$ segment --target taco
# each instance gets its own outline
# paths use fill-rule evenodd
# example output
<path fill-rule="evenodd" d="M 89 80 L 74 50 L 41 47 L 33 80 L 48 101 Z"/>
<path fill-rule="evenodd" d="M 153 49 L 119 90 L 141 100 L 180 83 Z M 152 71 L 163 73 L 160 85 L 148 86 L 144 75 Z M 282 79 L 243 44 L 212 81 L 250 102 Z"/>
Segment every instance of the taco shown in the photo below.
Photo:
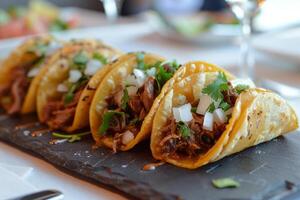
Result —
<path fill-rule="evenodd" d="M 150 136 L 152 124 L 152 120 L 160 101 L 168 88 L 169 80 L 180 66 L 175 61 L 167 62 L 160 56 L 142 52 L 132 53 L 122 56 L 114 63 L 115 67 L 103 80 L 97 89 L 94 99 L 93 99 L 90 111 L 90 122 L 92 134 L 94 139 L 98 145 L 103 145 L 113 149 L 115 151 L 119 150 L 124 151 L 131 149 L 142 140 Z"/>
<path fill-rule="evenodd" d="M 59 51 L 54 54 L 49 60 L 46 65 L 47 71 L 41 79 L 39 85 L 37 93 L 37 110 L 39 119 L 42 123 L 46 123 L 51 130 L 63 130 L 67 132 L 73 132 L 84 128 L 88 128 L 89 124 L 88 116 L 90 104 L 96 89 L 102 78 L 114 67 L 108 62 L 110 62 L 121 54 L 121 52 L 96 40 L 74 40 Z"/>
<path fill-rule="evenodd" d="M 190 74 L 175 83 L 162 100 L 154 118 L 150 145 L 153 157 L 160 160 L 185 168 L 194 169 L 250 147 L 269 140 L 296 129 L 298 126 L 298 122 L 295 112 L 287 102 L 278 95 L 270 91 L 255 87 L 254 83 L 248 80 L 235 79 L 233 76 L 219 68 L 215 68 L 215 71 Z M 199 62 L 192 62 L 187 65 L 199 66 Z"/>
<path fill-rule="evenodd" d="M 9 114 L 27 113 L 35 111 L 36 106 L 35 103 L 35 92 L 37 88 L 36 79 L 40 79 L 38 77 L 43 75 L 38 75 L 43 68 L 45 62 L 50 55 L 62 46 L 62 42 L 57 40 L 50 36 L 43 36 L 41 37 L 34 37 L 25 41 L 12 52 L 2 63 L 0 69 L 0 106 Z"/>

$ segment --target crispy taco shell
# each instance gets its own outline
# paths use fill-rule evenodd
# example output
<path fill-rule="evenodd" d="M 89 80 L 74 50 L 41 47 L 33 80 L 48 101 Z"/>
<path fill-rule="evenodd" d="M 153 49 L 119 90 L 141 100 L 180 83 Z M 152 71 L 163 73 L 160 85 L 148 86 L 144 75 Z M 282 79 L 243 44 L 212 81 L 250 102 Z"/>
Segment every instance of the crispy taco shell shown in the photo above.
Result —
<path fill-rule="evenodd" d="M 136 56 L 133 54 L 128 54 L 119 58 L 117 62 L 113 64 L 117 66 L 105 77 L 103 81 L 99 86 L 94 97 L 90 111 L 90 123 L 93 137 L 97 144 L 106 146 L 113 149 L 113 137 L 101 137 L 98 131 L 102 121 L 103 114 L 106 108 L 106 104 L 105 99 L 109 96 L 113 94 L 115 89 L 123 82 L 128 75 L 132 73 L 133 70 L 136 65 Z M 162 99 L 170 88 L 174 83 L 191 74 L 199 72 L 214 71 L 219 68 L 217 66 L 204 62 L 187 63 L 184 67 L 180 67 L 174 75 L 163 87 L 160 93 L 156 98 L 149 112 L 142 123 L 141 129 L 140 130 L 132 141 L 125 145 L 122 145 L 120 149 L 122 151 L 128 150 L 132 148 L 141 141 L 145 139 L 150 137 L 152 126 L 154 116 Z M 154 63 L 158 61 L 163 61 L 164 59 L 158 56 L 150 54 L 145 54 L 145 63 L 148 64 Z M 230 77 L 234 77 L 224 70 L 223 71 Z"/>
<path fill-rule="evenodd" d="M 95 40 L 75 40 L 64 46 L 61 50 L 55 53 L 48 61 L 45 68 L 47 69 L 44 75 L 40 77 L 39 81 L 36 81 L 39 85 L 37 93 L 37 110 L 38 116 L 40 121 L 48 124 L 49 127 L 53 129 L 51 123 L 45 121 L 44 114 L 44 107 L 49 100 L 56 100 L 61 98 L 62 94 L 57 91 L 57 86 L 63 81 L 67 79 L 70 68 L 68 67 L 63 67 L 64 63 L 73 56 L 79 52 L 83 51 L 90 55 L 98 53 L 106 57 L 108 61 L 111 61 L 120 55 L 122 55 L 120 51 L 104 44 L 102 42 Z M 96 89 L 99 84 L 102 80 L 105 75 L 114 67 L 110 64 L 106 64 L 93 75 L 85 86 L 81 94 L 80 95 L 79 100 L 76 106 L 75 115 L 73 120 L 71 124 L 62 128 L 64 131 L 71 132 L 84 128 L 86 128 L 89 126 L 89 122 L 88 118 L 90 105 Z"/>
<path fill-rule="evenodd" d="M 17 67 L 28 68 L 38 59 L 37 55 L 31 51 L 37 44 L 48 44 L 54 40 L 57 42 L 62 43 L 61 41 L 57 41 L 53 37 L 49 36 L 43 36 L 41 37 L 34 37 L 29 39 L 24 42 L 19 46 L 1 63 L 0 72 L 0 85 L 4 86 L 13 82 L 15 77 L 13 77 L 11 72 Z M 20 112 L 23 114 L 35 111 L 35 92 L 37 88 L 36 79 L 39 79 L 38 74 L 30 83 L 28 90 L 26 91 L 25 98 L 21 100 L 23 101 Z M 41 72 L 39 76 L 43 76 L 43 72 Z"/>
<path fill-rule="evenodd" d="M 180 167 L 194 169 L 215 161 L 232 154 L 243 150 L 247 148 L 269 140 L 296 129 L 298 126 L 298 121 L 295 112 L 285 100 L 273 92 L 258 88 L 249 89 L 241 93 L 236 101 L 230 118 L 225 130 L 214 145 L 206 152 L 194 157 L 174 157 L 163 155 L 161 148 L 160 143 L 163 138 L 161 130 L 166 125 L 167 121 L 172 115 L 172 108 L 181 105 L 178 96 L 185 95 L 187 102 L 195 102 L 197 95 L 212 79 L 208 77 L 215 77 L 216 73 L 207 72 L 205 83 L 201 82 L 200 73 L 189 76 L 174 84 L 173 86 L 163 99 L 154 117 L 153 126 L 151 137 L 151 150 L 154 158 L 165 161 Z"/>
<path fill-rule="evenodd" d="M 96 93 L 92 102 L 90 112 L 90 124 L 93 137 L 97 145 L 104 145 L 110 148 L 113 148 L 113 139 L 101 137 L 98 131 L 100 126 L 102 122 L 102 118 L 105 111 L 106 105 L 105 99 L 109 96 L 113 94 L 117 87 L 122 85 L 128 75 L 131 74 L 137 63 L 136 54 L 130 53 L 120 57 L 116 62 L 112 63 L 114 69 L 108 73 L 103 80 L 97 89 Z M 142 140 L 146 138 L 151 131 L 152 120 L 160 100 L 165 92 L 166 88 L 164 86 L 159 96 L 155 100 L 149 112 L 145 118 L 142 124 L 140 131 L 132 141 L 126 145 L 121 147 L 120 150 L 125 151 L 130 149 Z M 144 60 L 145 64 L 154 64 L 159 61 L 164 61 L 164 58 L 156 55 L 146 53 L 144 56 Z"/>

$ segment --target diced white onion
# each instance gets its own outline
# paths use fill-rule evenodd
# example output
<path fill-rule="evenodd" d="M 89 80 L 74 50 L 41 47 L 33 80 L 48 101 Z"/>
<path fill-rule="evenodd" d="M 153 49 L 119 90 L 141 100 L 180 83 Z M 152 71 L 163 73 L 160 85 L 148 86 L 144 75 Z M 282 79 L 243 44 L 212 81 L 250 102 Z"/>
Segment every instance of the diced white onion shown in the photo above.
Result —
<path fill-rule="evenodd" d="M 62 45 L 62 44 L 55 41 L 51 41 L 47 48 L 46 53 L 47 56 L 50 55 L 63 46 Z"/>
<path fill-rule="evenodd" d="M 137 85 L 136 79 L 134 75 L 128 75 L 125 81 L 125 84 L 132 85 Z"/>
<path fill-rule="evenodd" d="M 40 69 L 39 67 L 35 67 L 33 68 L 27 73 L 27 77 L 32 78 L 30 77 L 34 77 L 39 73 Z"/>
<path fill-rule="evenodd" d="M 126 145 L 127 144 L 131 142 L 134 138 L 134 134 L 130 131 L 128 130 L 124 132 L 122 136 L 122 143 Z"/>
<path fill-rule="evenodd" d="M 156 68 L 154 67 L 151 68 L 147 70 L 146 71 L 147 75 L 150 76 L 155 76 L 156 72 Z"/>
<path fill-rule="evenodd" d="M 213 131 L 213 114 L 209 112 L 206 112 L 204 116 L 203 127 L 203 129 L 211 131 Z"/>
<path fill-rule="evenodd" d="M 214 121 L 218 124 L 224 124 L 226 121 L 226 116 L 224 112 L 221 108 L 216 109 L 213 113 Z"/>
<path fill-rule="evenodd" d="M 81 72 L 78 70 L 70 70 L 69 73 L 69 82 L 74 83 L 76 83 L 82 76 Z"/>
<path fill-rule="evenodd" d="M 134 86 L 129 86 L 128 88 L 127 86 L 128 95 L 131 96 L 136 94 L 138 89 L 138 87 Z"/>
<path fill-rule="evenodd" d="M 187 104 L 185 104 L 179 107 L 174 107 L 173 110 L 173 115 L 176 121 L 177 122 L 181 121 L 184 122 L 188 122 L 192 120 L 193 118 L 191 111 L 191 104 L 189 103 Z"/>
<path fill-rule="evenodd" d="M 230 82 L 234 88 L 235 87 L 238 85 L 247 85 L 251 88 L 255 88 L 255 84 L 254 83 L 251 79 L 247 78 L 245 79 L 235 79 L 230 81 Z"/>
<path fill-rule="evenodd" d="M 67 92 L 68 91 L 68 87 L 64 84 L 59 84 L 57 87 L 57 91 L 60 92 Z"/>
<path fill-rule="evenodd" d="M 205 114 L 208 108 L 212 102 L 212 100 L 210 96 L 202 94 L 200 97 L 200 99 L 199 103 L 197 107 L 196 113 L 203 115 Z"/>
<path fill-rule="evenodd" d="M 95 74 L 96 73 L 98 69 L 100 69 L 103 65 L 100 61 L 95 59 L 92 59 L 87 62 L 85 72 L 84 70 L 85 75 L 91 76 Z"/>
<path fill-rule="evenodd" d="M 136 78 L 136 82 L 138 87 L 141 87 L 143 85 L 146 78 L 146 77 L 145 73 L 141 70 L 137 69 L 134 69 L 133 72 Z"/>

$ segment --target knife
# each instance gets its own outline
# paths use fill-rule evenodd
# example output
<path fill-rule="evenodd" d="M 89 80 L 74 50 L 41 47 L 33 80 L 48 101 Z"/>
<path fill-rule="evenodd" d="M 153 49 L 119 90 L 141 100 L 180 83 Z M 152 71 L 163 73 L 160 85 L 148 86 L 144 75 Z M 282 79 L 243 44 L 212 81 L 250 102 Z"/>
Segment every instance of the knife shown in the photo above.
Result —
<path fill-rule="evenodd" d="M 63 199 L 64 197 L 63 193 L 57 190 L 43 190 L 45 191 L 41 191 L 33 193 L 26 195 L 13 198 L 7 200 L 56 200 Z"/>

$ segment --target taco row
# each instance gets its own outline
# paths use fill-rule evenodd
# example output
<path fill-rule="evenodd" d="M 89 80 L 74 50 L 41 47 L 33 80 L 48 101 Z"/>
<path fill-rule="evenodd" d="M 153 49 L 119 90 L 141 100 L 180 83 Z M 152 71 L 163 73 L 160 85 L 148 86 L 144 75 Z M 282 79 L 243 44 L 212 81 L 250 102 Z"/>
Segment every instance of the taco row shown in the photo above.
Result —
<path fill-rule="evenodd" d="M 82 40 L 60 41 L 50 36 L 43 36 L 30 38 L 14 50 L 2 63 L 0 70 L 0 106 L 8 115 L 16 115 L 36 112 L 41 123 L 47 124 L 50 130 L 57 130 L 71 134 L 89 130 L 97 145 L 110 148 L 114 151 L 128 151 L 143 140 L 150 139 L 150 147 L 154 158 L 181 167 L 194 169 L 227 156 L 294 130 L 298 128 L 298 121 L 295 112 L 287 102 L 278 95 L 270 91 L 255 87 L 253 81 L 238 79 L 225 70 L 209 63 L 198 61 L 180 65 L 173 61 L 166 61 L 164 57 L 144 52 L 124 53 L 97 40 Z"/>

